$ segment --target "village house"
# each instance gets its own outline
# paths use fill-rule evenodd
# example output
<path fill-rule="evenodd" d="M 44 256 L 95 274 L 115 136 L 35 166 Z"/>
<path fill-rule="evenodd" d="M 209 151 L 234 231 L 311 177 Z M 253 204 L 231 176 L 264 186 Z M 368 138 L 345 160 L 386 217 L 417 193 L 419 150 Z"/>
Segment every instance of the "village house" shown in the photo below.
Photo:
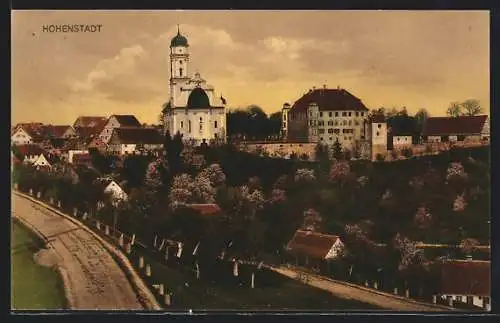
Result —
<path fill-rule="evenodd" d="M 164 140 L 163 136 L 155 129 L 149 128 L 115 128 L 108 143 L 108 152 L 121 155 L 150 152 L 162 149 Z"/>
<path fill-rule="evenodd" d="M 81 116 L 76 119 L 76 120 L 73 125 L 73 128 L 77 129 L 78 128 L 93 128 L 103 126 L 106 122 L 107 118 L 103 116 Z"/>
<path fill-rule="evenodd" d="M 33 166 L 40 170 L 42 169 L 46 170 L 50 170 L 53 166 L 55 164 L 58 162 L 58 158 L 55 156 L 51 154 L 45 153 L 43 153 L 38 156 L 38 158 L 33 162 Z"/>
<path fill-rule="evenodd" d="M 424 124 L 423 134 L 423 142 L 440 142 L 489 142 L 490 134 L 489 119 L 487 115 L 480 115 L 476 116 L 443 117 L 429 117 Z"/>
<path fill-rule="evenodd" d="M 27 131 L 21 127 L 20 127 L 13 129 L 11 136 L 11 144 L 14 145 L 23 145 L 32 144 L 33 142 L 33 138 L 31 134 Z"/>
<path fill-rule="evenodd" d="M 451 260 L 441 263 L 440 274 L 441 282 L 439 288 L 439 293 L 441 298 L 476 306 L 481 307 L 487 311 L 491 311 L 491 282 L 490 261 L 468 260 Z"/>
<path fill-rule="evenodd" d="M 21 157 L 22 155 L 22 160 L 24 163 L 28 163 L 33 164 L 39 157 L 41 155 L 46 152 L 42 149 L 42 148 L 36 145 L 30 144 L 28 145 L 22 145 L 14 147 L 13 149 L 17 150 L 17 151 Z"/>
<path fill-rule="evenodd" d="M 87 154 L 90 152 L 87 150 L 68 150 L 68 163 L 73 163 L 74 157 L 77 155 Z"/>
<path fill-rule="evenodd" d="M 94 136 L 90 141 L 87 146 L 87 149 L 90 151 L 94 150 L 99 152 L 102 153 L 106 152 L 108 147 L 108 145 L 102 141 L 100 137 L 98 136 Z"/>
<path fill-rule="evenodd" d="M 288 243 L 286 249 L 291 255 L 295 256 L 295 261 L 297 265 L 303 264 L 317 268 L 319 270 L 329 270 L 330 262 L 338 257 L 344 249 L 344 245 L 339 236 L 335 235 L 323 234 L 315 232 L 303 230 L 297 230 L 294 236 Z"/>
<path fill-rule="evenodd" d="M 76 119 L 73 125 L 76 135 L 79 140 L 80 145 L 83 146 L 88 144 L 92 138 L 99 136 L 106 123 L 107 119 L 106 117 L 94 116 L 81 116 Z"/>
<path fill-rule="evenodd" d="M 74 129 L 69 125 L 45 125 L 41 127 L 41 134 L 44 139 L 49 139 L 53 138 L 60 139 L 69 139 L 74 138 L 76 137 L 76 133 Z"/>
<path fill-rule="evenodd" d="M 73 156 L 72 164 L 76 165 L 90 167 L 92 164 L 92 159 L 90 154 L 89 153 L 85 153 L 83 154 L 77 154 Z"/>
<path fill-rule="evenodd" d="M 113 130 L 121 128 L 141 128 L 141 124 L 134 115 L 113 115 L 110 116 L 99 135 L 100 139 L 105 143 L 108 144 L 110 140 L 113 133 Z"/>
<path fill-rule="evenodd" d="M 104 178 L 106 179 L 101 179 L 96 181 L 96 183 L 103 193 L 111 197 L 111 198 L 114 204 L 115 203 L 121 201 L 125 201 L 128 199 L 128 195 L 125 190 L 123 186 L 123 185 L 118 184 L 115 180 L 108 178 Z"/>

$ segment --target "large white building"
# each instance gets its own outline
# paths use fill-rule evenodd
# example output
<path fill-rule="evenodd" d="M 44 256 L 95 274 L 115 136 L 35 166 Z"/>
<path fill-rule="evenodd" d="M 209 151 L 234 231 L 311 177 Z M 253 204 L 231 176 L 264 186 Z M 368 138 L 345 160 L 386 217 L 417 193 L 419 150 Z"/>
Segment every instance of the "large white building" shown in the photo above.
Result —
<path fill-rule="evenodd" d="M 213 86 L 209 85 L 201 76 L 197 71 L 192 77 L 189 72 L 189 65 L 190 61 L 189 46 L 187 39 L 178 32 L 177 35 L 171 40 L 170 49 L 170 92 L 168 102 L 164 104 L 163 110 L 164 124 L 164 131 L 169 131 L 172 136 L 178 132 L 182 135 L 184 140 L 192 142 L 197 145 L 214 141 L 221 142 L 225 142 L 226 136 L 226 114 L 225 107 L 226 103 L 222 95 L 217 96 Z"/>

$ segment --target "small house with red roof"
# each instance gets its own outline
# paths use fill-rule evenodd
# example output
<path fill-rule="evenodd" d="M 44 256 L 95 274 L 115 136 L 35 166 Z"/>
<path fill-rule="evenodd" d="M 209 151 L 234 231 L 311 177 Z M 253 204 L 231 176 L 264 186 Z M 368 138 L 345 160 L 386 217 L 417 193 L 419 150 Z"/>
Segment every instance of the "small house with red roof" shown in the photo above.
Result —
<path fill-rule="evenodd" d="M 483 307 L 486 310 L 491 310 L 491 261 L 467 260 L 450 260 L 443 262 L 440 266 L 440 283 L 438 291 L 442 299 L 452 299 L 455 301 L 465 303 L 479 307 Z"/>
<path fill-rule="evenodd" d="M 25 163 L 34 163 L 39 157 L 41 155 L 45 153 L 45 150 L 40 147 L 37 145 L 31 144 L 27 144 L 29 145 L 20 145 L 15 147 L 15 148 L 19 154 L 23 159 L 21 160 Z"/>
<path fill-rule="evenodd" d="M 424 124 L 423 131 L 423 138 L 425 142 L 453 142 L 476 141 L 489 141 L 490 135 L 489 119 L 487 115 L 479 115 L 477 116 L 440 117 L 429 117 Z"/>

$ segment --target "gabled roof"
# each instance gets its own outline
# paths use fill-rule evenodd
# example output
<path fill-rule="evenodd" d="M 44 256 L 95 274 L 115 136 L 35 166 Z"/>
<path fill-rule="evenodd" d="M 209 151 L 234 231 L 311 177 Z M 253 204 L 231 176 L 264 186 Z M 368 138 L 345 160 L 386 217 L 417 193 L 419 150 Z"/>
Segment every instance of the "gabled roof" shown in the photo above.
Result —
<path fill-rule="evenodd" d="M 288 244 L 287 249 L 293 253 L 296 253 L 309 256 L 310 257 L 318 259 L 325 259 L 329 252 L 335 244 L 340 238 L 340 237 L 336 235 L 322 234 L 314 232 L 301 230 L 297 230 L 295 234 Z"/>
<path fill-rule="evenodd" d="M 100 128 L 101 127 L 106 123 L 107 119 L 106 117 L 96 116 L 82 116 L 78 117 L 73 126 L 74 126 L 78 123 L 80 123 L 82 127 L 96 127 Z"/>
<path fill-rule="evenodd" d="M 290 111 L 291 112 L 305 112 L 311 103 L 316 103 L 320 111 L 343 111 L 347 110 L 356 111 L 368 111 L 368 110 L 361 100 L 344 89 L 315 89 L 305 94 L 294 103 Z"/>
<path fill-rule="evenodd" d="M 16 146 L 16 147 L 20 154 L 24 157 L 28 156 L 32 156 L 36 155 L 37 156 L 45 152 L 42 148 L 37 145 L 18 145 L 20 146 Z"/>
<path fill-rule="evenodd" d="M 469 135 L 476 134 L 480 134 L 487 120 L 488 116 L 486 115 L 480 115 L 478 116 L 470 116 L 448 117 L 429 117 L 424 124 L 423 135 L 428 136 L 450 135 L 457 134 Z"/>
<path fill-rule="evenodd" d="M 119 123 L 121 127 L 141 127 L 141 125 L 137 118 L 133 115 L 114 115 L 110 117 L 115 117 Z"/>
<path fill-rule="evenodd" d="M 217 204 L 213 203 L 208 203 L 210 204 L 187 204 L 186 207 L 197 211 L 202 215 L 215 215 L 222 211 L 221 210 L 219 206 Z"/>
<path fill-rule="evenodd" d="M 439 293 L 449 295 L 464 295 L 487 296 L 489 297 L 491 293 L 491 271 L 490 261 L 455 260 L 446 261 L 441 264 L 441 283 Z"/>
<path fill-rule="evenodd" d="M 41 135 L 41 130 L 44 124 L 40 123 L 18 123 L 13 129 L 12 135 L 13 134 L 20 128 L 21 128 L 32 137 L 37 137 Z"/>
<path fill-rule="evenodd" d="M 164 140 L 163 136 L 159 132 L 159 131 L 153 128 L 115 128 L 113 131 L 112 138 L 116 138 L 122 144 L 162 144 Z"/>
<path fill-rule="evenodd" d="M 83 139 L 87 139 L 91 137 L 91 136 L 95 136 L 99 134 L 102 130 L 103 126 L 101 123 L 101 125 L 93 127 L 76 127 L 75 130 L 76 133 L 79 138 Z"/>

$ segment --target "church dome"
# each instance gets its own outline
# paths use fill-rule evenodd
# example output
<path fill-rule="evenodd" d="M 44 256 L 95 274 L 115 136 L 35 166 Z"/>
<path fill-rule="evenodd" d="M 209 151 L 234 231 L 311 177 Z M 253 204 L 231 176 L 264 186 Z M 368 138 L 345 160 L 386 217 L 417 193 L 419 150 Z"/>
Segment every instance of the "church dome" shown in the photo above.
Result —
<path fill-rule="evenodd" d="M 209 108 L 210 106 L 210 102 L 208 96 L 204 90 L 198 87 L 193 90 L 190 94 L 188 98 L 187 107 L 189 109 L 202 109 Z"/>
<path fill-rule="evenodd" d="M 181 35 L 179 31 L 178 30 L 178 34 L 174 37 L 172 38 L 171 43 L 171 47 L 175 47 L 179 46 L 188 47 L 188 43 L 187 38 Z"/>

